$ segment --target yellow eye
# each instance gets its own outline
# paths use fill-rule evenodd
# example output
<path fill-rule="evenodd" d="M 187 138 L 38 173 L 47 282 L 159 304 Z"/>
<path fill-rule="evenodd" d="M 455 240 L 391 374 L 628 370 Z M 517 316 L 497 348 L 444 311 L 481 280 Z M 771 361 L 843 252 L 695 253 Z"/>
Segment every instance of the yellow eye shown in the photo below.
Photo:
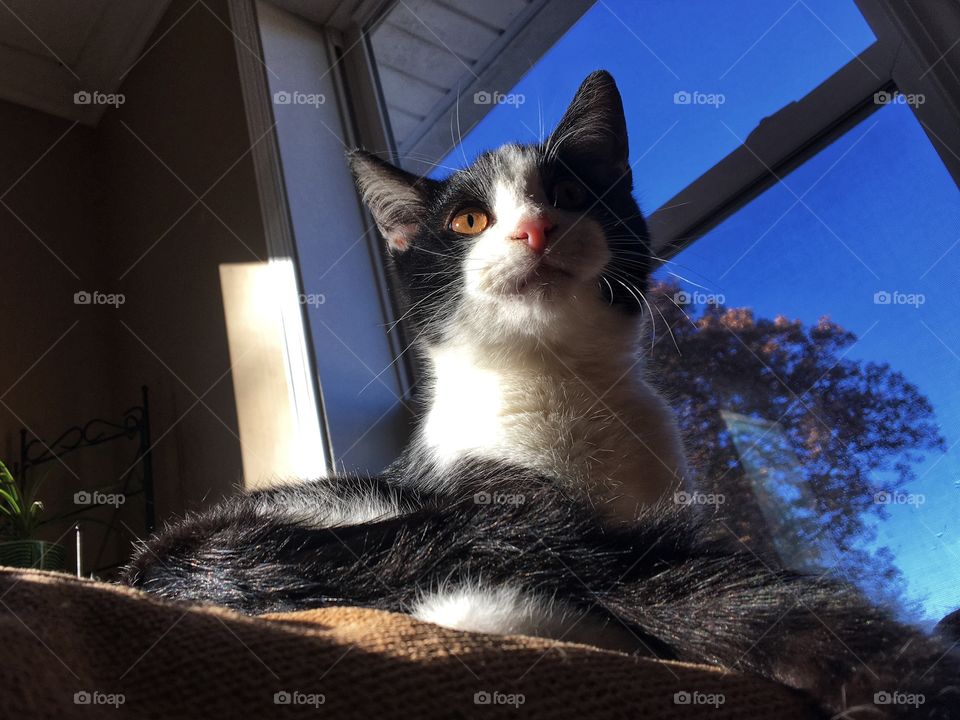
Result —
<path fill-rule="evenodd" d="M 451 230 L 459 234 L 469 236 L 478 234 L 488 227 L 489 221 L 489 217 L 486 212 L 477 208 L 469 208 L 458 213 L 451 221 L 449 226 Z"/>

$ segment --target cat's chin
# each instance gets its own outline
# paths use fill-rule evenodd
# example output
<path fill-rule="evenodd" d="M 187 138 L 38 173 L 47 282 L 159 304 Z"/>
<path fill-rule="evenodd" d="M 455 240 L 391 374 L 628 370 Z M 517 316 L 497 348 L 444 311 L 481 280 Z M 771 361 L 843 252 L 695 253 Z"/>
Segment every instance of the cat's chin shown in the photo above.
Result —
<path fill-rule="evenodd" d="M 569 294 L 570 289 L 576 282 L 574 276 L 562 268 L 541 263 L 513 286 L 513 295 L 535 301 L 547 301 L 560 299 Z"/>
<path fill-rule="evenodd" d="M 579 316 L 583 312 L 582 304 L 590 292 L 580 280 L 562 271 L 551 271 L 549 281 L 545 278 L 532 278 L 523 286 L 487 298 L 493 301 L 489 307 L 495 310 L 489 316 L 478 310 L 476 318 L 487 316 L 492 326 L 496 326 L 500 332 L 515 338 L 528 337 L 547 339 L 564 333 L 573 316 Z"/>

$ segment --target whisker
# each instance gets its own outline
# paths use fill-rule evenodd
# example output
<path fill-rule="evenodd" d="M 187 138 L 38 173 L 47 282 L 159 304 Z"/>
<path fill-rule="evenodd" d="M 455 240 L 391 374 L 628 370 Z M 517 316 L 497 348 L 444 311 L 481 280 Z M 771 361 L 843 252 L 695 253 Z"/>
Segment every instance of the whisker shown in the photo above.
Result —
<path fill-rule="evenodd" d="M 458 138 L 457 145 L 459 147 L 465 166 L 470 164 L 466 156 L 463 146 L 463 138 L 460 121 L 460 114 L 459 109 L 461 97 L 461 92 L 459 86 L 458 89 L 456 104 L 456 125 Z"/>
<path fill-rule="evenodd" d="M 656 302 L 654 302 L 654 307 L 660 315 L 663 320 L 668 333 L 670 336 L 677 351 L 678 356 L 682 356 L 682 352 L 681 352 L 675 336 L 672 329 Z"/>
<path fill-rule="evenodd" d="M 413 244 L 411 247 L 411 249 L 444 258 L 456 260 L 461 260 L 457 256 L 441 253 L 429 250 L 420 246 Z"/>
<path fill-rule="evenodd" d="M 415 303 L 399 318 L 389 325 L 387 332 L 389 333 L 403 320 L 407 317 L 419 306 L 425 302 L 430 298 L 445 289 L 446 289 L 446 285 L 441 287 L 433 291 L 426 296 Z"/>
<path fill-rule="evenodd" d="M 429 321 L 417 335 L 397 356 L 391 363 L 373 377 L 374 378 L 361 389 L 360 394 L 374 382 L 378 380 L 381 376 L 396 364 L 417 342 L 430 326 Z M 437 316 L 442 308 L 442 305 L 431 318 L 430 323 Z"/>
<path fill-rule="evenodd" d="M 678 274 L 668 270 L 668 274 L 681 280 L 692 285 L 709 292 L 713 290 L 713 289 L 697 283 L 689 279 Z"/>
<path fill-rule="evenodd" d="M 669 295 L 665 294 L 661 294 L 658 296 L 666 299 L 678 309 L 691 325 L 692 327 L 696 328 L 697 326 L 696 322 L 686 313 L 684 309 L 673 300 Z"/>
<path fill-rule="evenodd" d="M 615 280 L 626 288 L 638 303 L 638 306 L 642 308 L 641 301 L 646 305 L 651 322 L 651 351 L 656 341 L 656 325 L 651 306 L 641 291 L 635 287 L 614 276 Z M 638 298 L 636 293 L 640 293 Z"/>
<path fill-rule="evenodd" d="M 609 304 L 612 306 L 614 297 L 614 293 L 613 289 L 605 275 L 601 275 L 601 279 L 606 283 L 609 290 L 610 300 Z"/>

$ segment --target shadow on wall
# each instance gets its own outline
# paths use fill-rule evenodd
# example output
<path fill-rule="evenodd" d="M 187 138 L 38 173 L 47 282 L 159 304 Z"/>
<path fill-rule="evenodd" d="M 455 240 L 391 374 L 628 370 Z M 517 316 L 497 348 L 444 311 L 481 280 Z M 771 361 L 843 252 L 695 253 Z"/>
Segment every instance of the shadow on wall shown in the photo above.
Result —
<path fill-rule="evenodd" d="M 125 103 L 107 110 L 97 128 L 90 128 L 0 101 L 0 227 L 6 267 L 0 328 L 6 350 L 0 356 L 0 457 L 15 460 L 21 426 L 43 439 L 91 416 L 120 416 L 144 383 L 151 388 L 158 521 L 231 493 L 242 481 L 242 461 L 220 282 L 220 265 L 263 261 L 266 253 L 234 46 L 225 0 L 196 4 L 175 0 L 120 89 Z M 61 478 L 51 476 L 42 493 L 54 502 L 77 484 L 105 485 L 104 476 L 122 472 L 124 458 L 114 457 L 88 468 L 79 456 Z M 77 292 L 90 293 L 90 303 L 74 301 Z"/>

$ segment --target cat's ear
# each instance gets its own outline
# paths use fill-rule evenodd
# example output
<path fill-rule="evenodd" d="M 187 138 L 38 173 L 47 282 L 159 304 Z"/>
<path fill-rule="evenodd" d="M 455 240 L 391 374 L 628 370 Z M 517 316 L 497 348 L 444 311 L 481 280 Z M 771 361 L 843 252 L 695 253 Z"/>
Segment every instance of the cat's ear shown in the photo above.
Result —
<path fill-rule="evenodd" d="M 362 149 L 356 149 L 347 152 L 347 159 L 363 201 L 370 211 L 381 233 L 387 241 L 391 250 L 402 251 L 408 248 L 424 215 L 428 185 L 434 181 L 414 175 L 395 166 Z"/>
<path fill-rule="evenodd" d="M 628 142 L 626 125 L 621 97 L 614 80 L 609 72 L 601 70 L 592 73 L 583 81 L 571 103 L 547 142 L 547 147 L 552 151 L 575 160 L 581 160 L 588 164 L 602 163 L 619 175 L 628 172 Z"/>

